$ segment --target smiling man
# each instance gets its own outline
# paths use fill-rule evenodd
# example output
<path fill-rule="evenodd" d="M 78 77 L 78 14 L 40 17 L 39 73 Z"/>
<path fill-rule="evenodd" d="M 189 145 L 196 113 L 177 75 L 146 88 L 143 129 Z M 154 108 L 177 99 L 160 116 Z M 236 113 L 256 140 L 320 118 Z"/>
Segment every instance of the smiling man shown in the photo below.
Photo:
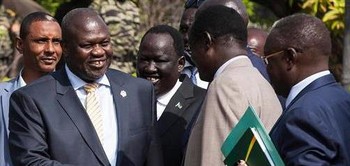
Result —
<path fill-rule="evenodd" d="M 8 142 L 8 128 L 9 100 L 13 91 L 30 83 L 44 75 L 54 71 L 57 64 L 61 57 L 62 49 L 60 44 L 62 36 L 60 27 L 57 21 L 51 15 L 41 12 L 36 12 L 30 14 L 22 20 L 20 32 L 20 37 L 17 38 L 16 48 L 23 56 L 23 67 L 19 75 L 15 78 L 7 82 L 0 84 L 1 104 L 0 111 L 0 166 L 6 166 L 11 165 L 11 160 L 9 155 Z"/>
<path fill-rule="evenodd" d="M 185 63 L 185 60 L 183 55 L 184 49 L 183 40 L 181 35 L 175 28 L 165 25 L 160 25 L 154 27 L 147 31 L 141 41 L 137 63 L 137 70 L 138 76 L 146 79 L 152 82 L 155 87 L 155 89 L 157 100 L 157 130 L 161 137 L 164 160 L 166 166 L 180 166 L 183 159 L 183 153 L 186 146 L 189 134 L 193 124 L 197 117 L 206 92 L 205 90 L 194 85 L 190 79 L 185 75 L 180 75 Z"/>
<path fill-rule="evenodd" d="M 112 50 L 108 28 L 100 16 L 93 9 L 83 8 L 78 8 L 67 13 L 62 22 L 62 46 L 66 61 L 66 65 L 59 70 L 38 80 L 31 85 L 14 92 L 10 101 L 10 151 L 14 165 L 72 165 L 127 166 L 162 165 L 162 158 L 154 130 L 155 114 L 153 85 L 142 79 L 135 78 L 127 74 L 108 68 L 111 62 Z"/>

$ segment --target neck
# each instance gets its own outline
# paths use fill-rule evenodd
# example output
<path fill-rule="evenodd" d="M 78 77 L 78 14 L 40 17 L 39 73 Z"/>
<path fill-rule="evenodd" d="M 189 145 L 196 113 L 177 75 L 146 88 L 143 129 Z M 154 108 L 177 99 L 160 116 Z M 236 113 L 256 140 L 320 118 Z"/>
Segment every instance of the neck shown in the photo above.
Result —
<path fill-rule="evenodd" d="M 32 82 L 36 80 L 44 75 L 49 74 L 47 73 L 41 72 L 24 68 L 22 71 L 22 75 L 21 75 L 26 84 L 30 84 Z"/>
<path fill-rule="evenodd" d="M 238 49 L 230 49 L 224 50 L 223 48 L 223 51 L 221 53 L 222 56 L 220 57 L 222 57 L 220 63 L 219 67 L 220 66 L 222 65 L 226 62 L 231 59 L 240 55 L 247 55 L 247 51 L 245 50 L 240 49 L 236 48 Z"/>
<path fill-rule="evenodd" d="M 295 72 L 298 74 L 294 83 L 294 85 L 298 83 L 308 77 L 312 75 L 322 71 L 329 70 L 328 63 L 314 62 L 318 64 L 317 66 L 309 64 L 304 66 L 305 67 L 301 67 L 302 70 Z"/>

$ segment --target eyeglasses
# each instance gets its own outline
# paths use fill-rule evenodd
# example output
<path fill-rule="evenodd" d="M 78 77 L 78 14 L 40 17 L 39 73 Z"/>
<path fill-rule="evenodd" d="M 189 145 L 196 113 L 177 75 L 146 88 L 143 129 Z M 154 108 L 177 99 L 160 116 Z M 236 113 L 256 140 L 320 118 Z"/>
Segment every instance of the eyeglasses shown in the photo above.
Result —
<path fill-rule="evenodd" d="M 281 50 L 283 51 L 280 51 L 270 54 L 266 56 L 263 56 L 261 57 L 266 65 L 268 65 L 268 58 L 272 57 L 281 53 L 285 51 L 286 50 Z"/>
<path fill-rule="evenodd" d="M 291 51 L 292 53 L 292 55 L 295 59 L 297 55 L 297 53 L 303 53 L 303 50 L 302 49 L 298 49 L 293 47 L 288 47 L 288 48 L 281 51 L 276 52 L 268 55 L 267 56 L 263 56 L 262 58 L 265 64 L 267 65 L 269 64 L 268 59 L 269 58 L 279 54 L 285 51 Z"/>
<path fill-rule="evenodd" d="M 185 4 L 185 8 L 187 9 L 192 7 L 193 8 L 197 8 L 206 0 L 187 0 Z"/>

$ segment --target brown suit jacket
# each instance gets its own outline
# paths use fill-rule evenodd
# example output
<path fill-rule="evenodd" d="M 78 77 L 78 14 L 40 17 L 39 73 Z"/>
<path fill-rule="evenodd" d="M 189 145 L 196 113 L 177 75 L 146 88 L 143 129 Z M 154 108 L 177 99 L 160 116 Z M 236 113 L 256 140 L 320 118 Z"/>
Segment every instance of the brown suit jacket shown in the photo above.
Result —
<path fill-rule="evenodd" d="M 237 59 L 228 65 L 221 74 L 212 81 L 208 89 L 207 95 L 197 121 L 190 136 L 185 158 L 185 165 L 190 166 L 204 165 L 213 166 L 218 166 L 223 165 L 224 156 L 221 152 L 221 146 L 232 129 L 238 122 L 240 118 L 245 112 L 249 104 L 251 104 L 261 119 L 267 130 L 269 132 L 281 114 L 282 113 L 282 109 L 277 97 L 272 87 L 263 77 L 256 68 L 255 69 L 248 58 L 240 58 L 242 59 Z"/>

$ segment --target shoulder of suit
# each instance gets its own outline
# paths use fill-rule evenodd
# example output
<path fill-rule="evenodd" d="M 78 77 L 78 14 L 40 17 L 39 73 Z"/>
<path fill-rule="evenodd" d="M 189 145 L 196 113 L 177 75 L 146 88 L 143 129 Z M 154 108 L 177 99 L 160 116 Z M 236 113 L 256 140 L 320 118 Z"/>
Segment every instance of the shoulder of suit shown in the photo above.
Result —
<path fill-rule="evenodd" d="M 203 89 L 203 88 L 196 85 L 194 85 L 194 89 L 198 90 L 197 91 L 205 94 L 207 91 L 207 89 Z"/>
<path fill-rule="evenodd" d="M 18 89 L 13 86 L 16 86 L 18 82 L 17 83 L 18 77 L 16 77 L 12 79 L 7 81 L 3 82 L 0 83 L 0 91 L 2 92 L 3 90 L 7 91 L 11 89 L 11 88 L 13 89 L 15 89 L 13 88 Z"/>
<path fill-rule="evenodd" d="M 206 92 L 207 90 L 202 88 L 198 86 L 193 83 L 192 82 L 187 76 L 185 76 L 181 78 L 180 76 L 180 80 L 182 80 L 182 85 L 180 86 L 187 86 L 193 88 L 193 92 L 195 96 L 195 97 L 199 97 L 199 98 L 203 97 L 204 98 L 206 94 Z"/>
<path fill-rule="evenodd" d="M 0 87 L 4 87 L 14 84 L 16 81 L 17 76 L 16 78 L 6 81 L 0 83 Z"/>
<path fill-rule="evenodd" d="M 196 91 L 205 93 L 206 91 L 206 89 L 204 89 L 194 84 L 191 80 L 189 80 L 191 79 L 186 76 L 183 80 L 183 82 L 185 85 L 192 86 L 195 90 Z"/>
<path fill-rule="evenodd" d="M 204 99 L 206 95 L 207 91 L 207 90 L 197 86 L 198 85 L 194 85 L 194 95 L 199 98 L 203 98 Z"/>
<path fill-rule="evenodd" d="M 54 85 L 51 83 L 56 81 L 52 75 L 50 74 L 46 74 L 48 75 L 43 76 L 36 80 L 35 80 L 29 84 L 25 85 L 27 86 L 21 87 L 17 90 L 19 91 L 23 91 L 24 89 L 24 91 L 35 92 L 38 90 L 43 90 L 43 88 L 48 88 L 48 85 Z"/>
<path fill-rule="evenodd" d="M 130 74 L 125 73 L 118 70 L 112 69 L 108 69 L 107 73 L 105 74 L 112 79 L 117 79 L 121 80 L 125 83 L 130 84 L 151 84 L 151 82 L 147 80 L 140 78 L 135 77 Z"/>

